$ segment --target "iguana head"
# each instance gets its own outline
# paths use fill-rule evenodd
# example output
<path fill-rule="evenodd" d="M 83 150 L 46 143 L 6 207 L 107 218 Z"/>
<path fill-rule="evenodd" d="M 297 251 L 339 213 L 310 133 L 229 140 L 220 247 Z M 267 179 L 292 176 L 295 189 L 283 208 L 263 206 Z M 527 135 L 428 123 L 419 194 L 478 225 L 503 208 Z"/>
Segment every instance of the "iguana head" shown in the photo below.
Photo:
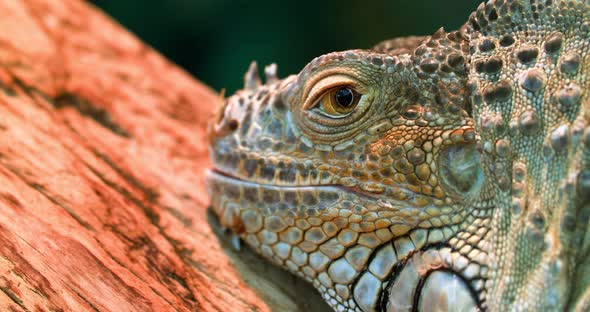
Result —
<path fill-rule="evenodd" d="M 451 310 L 520 307 L 561 309 L 584 298 L 588 275 L 581 264 L 581 254 L 572 250 L 574 240 L 587 251 L 582 238 L 587 227 L 590 180 L 587 151 L 590 144 L 590 131 L 580 142 L 588 122 L 585 91 L 588 85 L 579 64 L 588 52 L 578 47 L 589 44 L 587 36 L 567 23 L 556 23 L 557 13 L 590 23 L 587 5 L 575 2 L 567 12 L 568 1 L 536 5 L 493 1 L 479 7 L 462 30 L 447 33 L 441 29 L 431 36 L 389 40 L 370 50 L 356 50 L 332 53 L 314 59 L 298 74 L 278 81 L 275 66 L 266 67 L 267 82 L 262 86 L 254 63 L 246 74 L 244 89 L 227 99 L 210 127 L 211 155 L 215 168 L 207 176 L 212 205 L 222 224 L 240 235 L 249 245 L 274 262 L 311 282 L 335 310 L 428 310 L 435 306 Z M 567 292 L 575 286 L 580 289 L 576 295 Z M 576 272 L 584 277 L 574 282 Z"/>

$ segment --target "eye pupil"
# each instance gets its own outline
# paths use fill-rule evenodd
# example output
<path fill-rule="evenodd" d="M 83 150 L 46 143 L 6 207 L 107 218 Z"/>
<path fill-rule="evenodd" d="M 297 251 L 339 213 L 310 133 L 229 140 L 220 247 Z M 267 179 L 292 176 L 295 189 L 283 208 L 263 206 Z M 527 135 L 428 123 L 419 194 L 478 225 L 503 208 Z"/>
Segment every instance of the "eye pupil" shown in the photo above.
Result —
<path fill-rule="evenodd" d="M 344 88 L 339 90 L 335 93 L 335 99 L 336 103 L 342 107 L 348 108 L 349 107 L 353 104 L 354 100 L 354 95 L 352 90 L 348 88 Z"/>

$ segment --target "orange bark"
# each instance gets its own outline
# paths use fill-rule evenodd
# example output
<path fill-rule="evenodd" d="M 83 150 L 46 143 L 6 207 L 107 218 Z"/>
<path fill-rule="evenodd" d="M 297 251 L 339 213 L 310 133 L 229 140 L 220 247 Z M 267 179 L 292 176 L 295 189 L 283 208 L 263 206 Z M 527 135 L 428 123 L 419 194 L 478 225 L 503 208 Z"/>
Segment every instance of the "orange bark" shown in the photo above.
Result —
<path fill-rule="evenodd" d="M 312 304 L 318 310 L 326 307 L 308 285 L 277 269 L 269 267 L 265 261 L 247 251 L 235 252 L 213 233 L 206 214 L 208 202 L 203 186 L 203 170 L 208 167 L 205 127 L 219 96 L 164 59 L 94 8 L 78 0 L 58 1 L 50 0 L 0 1 L 0 311 L 227 311 L 308 310 Z"/>

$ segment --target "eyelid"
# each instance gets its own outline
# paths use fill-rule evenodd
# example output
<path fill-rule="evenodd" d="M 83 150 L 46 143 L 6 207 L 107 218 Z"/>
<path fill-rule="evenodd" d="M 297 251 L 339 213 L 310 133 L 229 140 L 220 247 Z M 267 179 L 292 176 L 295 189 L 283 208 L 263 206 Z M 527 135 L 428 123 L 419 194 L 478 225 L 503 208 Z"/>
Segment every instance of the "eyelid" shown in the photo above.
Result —
<path fill-rule="evenodd" d="M 359 85 L 357 81 L 350 77 L 345 75 L 335 75 L 324 78 L 316 83 L 314 85 L 309 92 L 304 103 L 302 107 L 304 110 L 311 109 L 324 94 L 332 89 L 336 87 L 349 86 L 357 92 L 361 94 L 363 93 L 359 89 Z"/>

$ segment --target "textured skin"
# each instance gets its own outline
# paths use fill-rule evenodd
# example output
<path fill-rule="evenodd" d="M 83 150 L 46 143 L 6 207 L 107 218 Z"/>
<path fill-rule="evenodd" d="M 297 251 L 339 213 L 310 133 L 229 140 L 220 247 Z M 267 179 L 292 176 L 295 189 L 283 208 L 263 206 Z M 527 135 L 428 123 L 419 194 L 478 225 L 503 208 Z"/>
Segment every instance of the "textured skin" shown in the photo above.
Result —
<path fill-rule="evenodd" d="M 589 58 L 590 2 L 567 0 L 499 0 L 481 4 L 461 30 L 448 33 L 441 29 L 431 36 L 402 38 L 383 42 L 373 49 L 329 53 L 310 62 L 299 74 L 277 81 L 275 66 L 266 67 L 267 83 L 261 86 L 254 65 L 245 76 L 246 88 L 226 100 L 211 128 L 211 156 L 216 168 L 207 174 L 212 206 L 222 222 L 266 258 L 311 282 L 336 311 L 489 310 L 590 310 L 590 234 L 588 230 L 590 195 Z M 360 100 L 349 116 L 330 116 L 321 111 L 318 101 L 326 92 L 347 86 L 359 93 Z"/>

